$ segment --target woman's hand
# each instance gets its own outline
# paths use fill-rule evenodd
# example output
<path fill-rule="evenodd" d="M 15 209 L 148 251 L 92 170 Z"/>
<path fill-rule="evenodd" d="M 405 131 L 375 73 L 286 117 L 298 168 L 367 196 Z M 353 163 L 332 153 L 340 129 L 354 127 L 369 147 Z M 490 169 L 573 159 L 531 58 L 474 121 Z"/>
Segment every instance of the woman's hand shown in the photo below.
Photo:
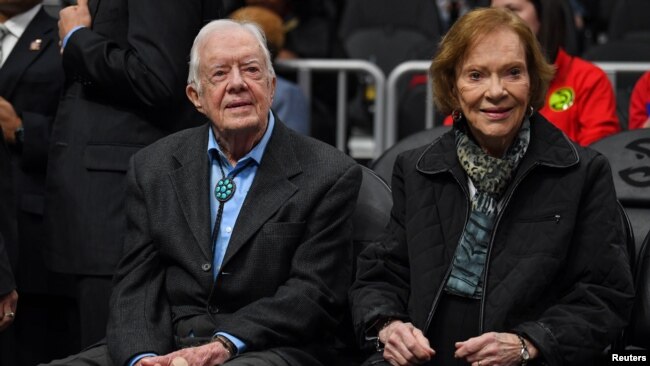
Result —
<path fill-rule="evenodd" d="M 521 352 L 522 346 L 518 336 L 511 333 L 502 333 L 490 332 L 455 344 L 456 348 L 455 357 L 464 359 L 473 366 L 481 366 L 500 365 L 504 366 L 521 364 Z M 525 341 L 531 360 L 537 357 L 538 351 L 529 341 Z"/>
<path fill-rule="evenodd" d="M 430 360 L 436 352 L 431 348 L 428 340 L 419 329 L 415 328 L 411 323 L 405 323 L 396 319 L 390 323 L 381 330 L 378 335 L 379 339 L 385 346 L 383 356 L 386 361 L 394 366 L 415 365 L 423 363 Z"/>

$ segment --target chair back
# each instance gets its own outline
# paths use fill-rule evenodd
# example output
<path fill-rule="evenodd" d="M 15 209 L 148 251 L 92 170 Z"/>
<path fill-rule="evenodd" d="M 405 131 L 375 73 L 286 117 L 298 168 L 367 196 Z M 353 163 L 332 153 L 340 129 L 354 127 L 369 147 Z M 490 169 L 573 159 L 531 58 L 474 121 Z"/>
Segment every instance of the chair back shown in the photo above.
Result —
<path fill-rule="evenodd" d="M 612 10 L 608 32 L 608 36 L 610 40 L 635 38 L 641 35 L 647 35 L 650 30 L 650 22 L 647 20 L 650 13 L 650 1 L 646 0 L 618 0 Z"/>
<path fill-rule="evenodd" d="M 353 248 L 354 255 L 353 276 L 352 281 L 356 276 L 356 259 L 358 255 L 366 246 L 379 241 L 389 220 L 392 207 L 392 194 L 389 186 L 368 167 L 362 166 L 362 180 L 356 206 L 351 218 L 353 229 Z M 341 366 L 356 365 L 360 364 L 366 356 L 357 346 L 350 312 L 346 312 L 337 332 L 337 349 L 342 359 Z"/>
<path fill-rule="evenodd" d="M 435 2 L 428 0 L 410 0 L 406 2 L 400 2 L 392 0 L 347 0 L 341 16 L 339 35 L 345 50 L 349 57 L 368 60 L 378 65 L 387 76 L 398 63 L 414 59 L 431 59 L 442 33 L 437 7 Z"/>
<path fill-rule="evenodd" d="M 620 201 L 617 201 L 617 205 L 619 213 L 619 217 L 621 221 L 621 225 L 623 229 L 623 233 L 624 237 L 623 239 L 627 252 L 632 273 L 635 273 L 636 259 L 636 247 L 635 238 L 631 222 L 625 210 Z"/>
<path fill-rule="evenodd" d="M 375 160 L 370 165 L 371 169 L 389 185 L 391 184 L 393 166 L 398 155 L 403 152 L 412 149 L 426 145 L 431 143 L 443 134 L 452 128 L 448 126 L 438 126 L 433 128 L 421 131 L 411 135 L 401 140 L 384 152 Z"/>
<path fill-rule="evenodd" d="M 650 229 L 650 129 L 639 129 L 635 130 L 624 131 L 615 135 L 609 136 L 590 145 L 590 147 L 600 152 L 608 159 L 611 166 L 613 179 L 618 199 L 625 209 L 630 221 L 635 239 L 636 252 L 635 257 L 640 258 L 639 254 L 642 242 L 646 234 Z"/>
<path fill-rule="evenodd" d="M 362 176 L 363 176 L 356 207 L 352 215 L 353 235 L 353 241 L 355 248 L 355 256 L 361 252 L 367 244 L 378 241 L 386 226 L 390 217 L 390 212 L 392 208 L 392 195 L 390 187 L 373 171 L 369 167 L 362 166 Z"/>

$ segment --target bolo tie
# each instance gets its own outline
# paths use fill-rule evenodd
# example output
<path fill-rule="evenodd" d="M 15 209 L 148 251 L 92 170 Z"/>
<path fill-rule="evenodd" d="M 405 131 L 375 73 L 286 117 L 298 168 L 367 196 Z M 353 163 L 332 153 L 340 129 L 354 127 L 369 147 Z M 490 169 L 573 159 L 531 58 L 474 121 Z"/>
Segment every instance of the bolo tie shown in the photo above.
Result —
<path fill-rule="evenodd" d="M 237 171 L 230 177 L 226 176 L 222 164 L 221 158 L 217 156 L 218 163 L 221 174 L 221 177 L 215 186 L 213 193 L 219 204 L 211 237 L 212 247 L 212 251 L 215 252 L 216 241 L 220 228 L 223 212 L 224 204 L 232 198 L 236 190 L 236 186 L 234 178 L 249 165 L 248 162 Z"/>

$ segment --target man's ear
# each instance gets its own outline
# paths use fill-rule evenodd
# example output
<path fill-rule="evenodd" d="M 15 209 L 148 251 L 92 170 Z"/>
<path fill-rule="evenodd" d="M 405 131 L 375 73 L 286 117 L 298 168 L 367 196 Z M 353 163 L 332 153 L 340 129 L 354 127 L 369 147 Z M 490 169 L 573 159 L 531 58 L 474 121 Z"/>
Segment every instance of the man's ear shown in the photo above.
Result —
<path fill-rule="evenodd" d="M 276 80 L 277 80 L 275 76 L 269 78 L 270 94 L 270 98 L 271 104 L 273 104 L 276 88 Z"/>
<path fill-rule="evenodd" d="M 202 105 L 200 101 L 199 94 L 199 93 L 196 89 L 194 84 L 188 84 L 186 87 L 186 94 L 191 102 L 199 112 L 204 113 Z"/>

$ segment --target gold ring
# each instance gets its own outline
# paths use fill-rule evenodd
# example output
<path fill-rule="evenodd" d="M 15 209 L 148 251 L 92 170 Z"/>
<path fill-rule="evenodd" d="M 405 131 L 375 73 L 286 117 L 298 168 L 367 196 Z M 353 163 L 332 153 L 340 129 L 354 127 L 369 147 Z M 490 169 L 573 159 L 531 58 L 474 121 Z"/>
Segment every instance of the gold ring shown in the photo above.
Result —
<path fill-rule="evenodd" d="M 15 313 L 14 312 L 11 312 L 7 313 L 3 316 L 13 318 L 15 317 Z"/>

